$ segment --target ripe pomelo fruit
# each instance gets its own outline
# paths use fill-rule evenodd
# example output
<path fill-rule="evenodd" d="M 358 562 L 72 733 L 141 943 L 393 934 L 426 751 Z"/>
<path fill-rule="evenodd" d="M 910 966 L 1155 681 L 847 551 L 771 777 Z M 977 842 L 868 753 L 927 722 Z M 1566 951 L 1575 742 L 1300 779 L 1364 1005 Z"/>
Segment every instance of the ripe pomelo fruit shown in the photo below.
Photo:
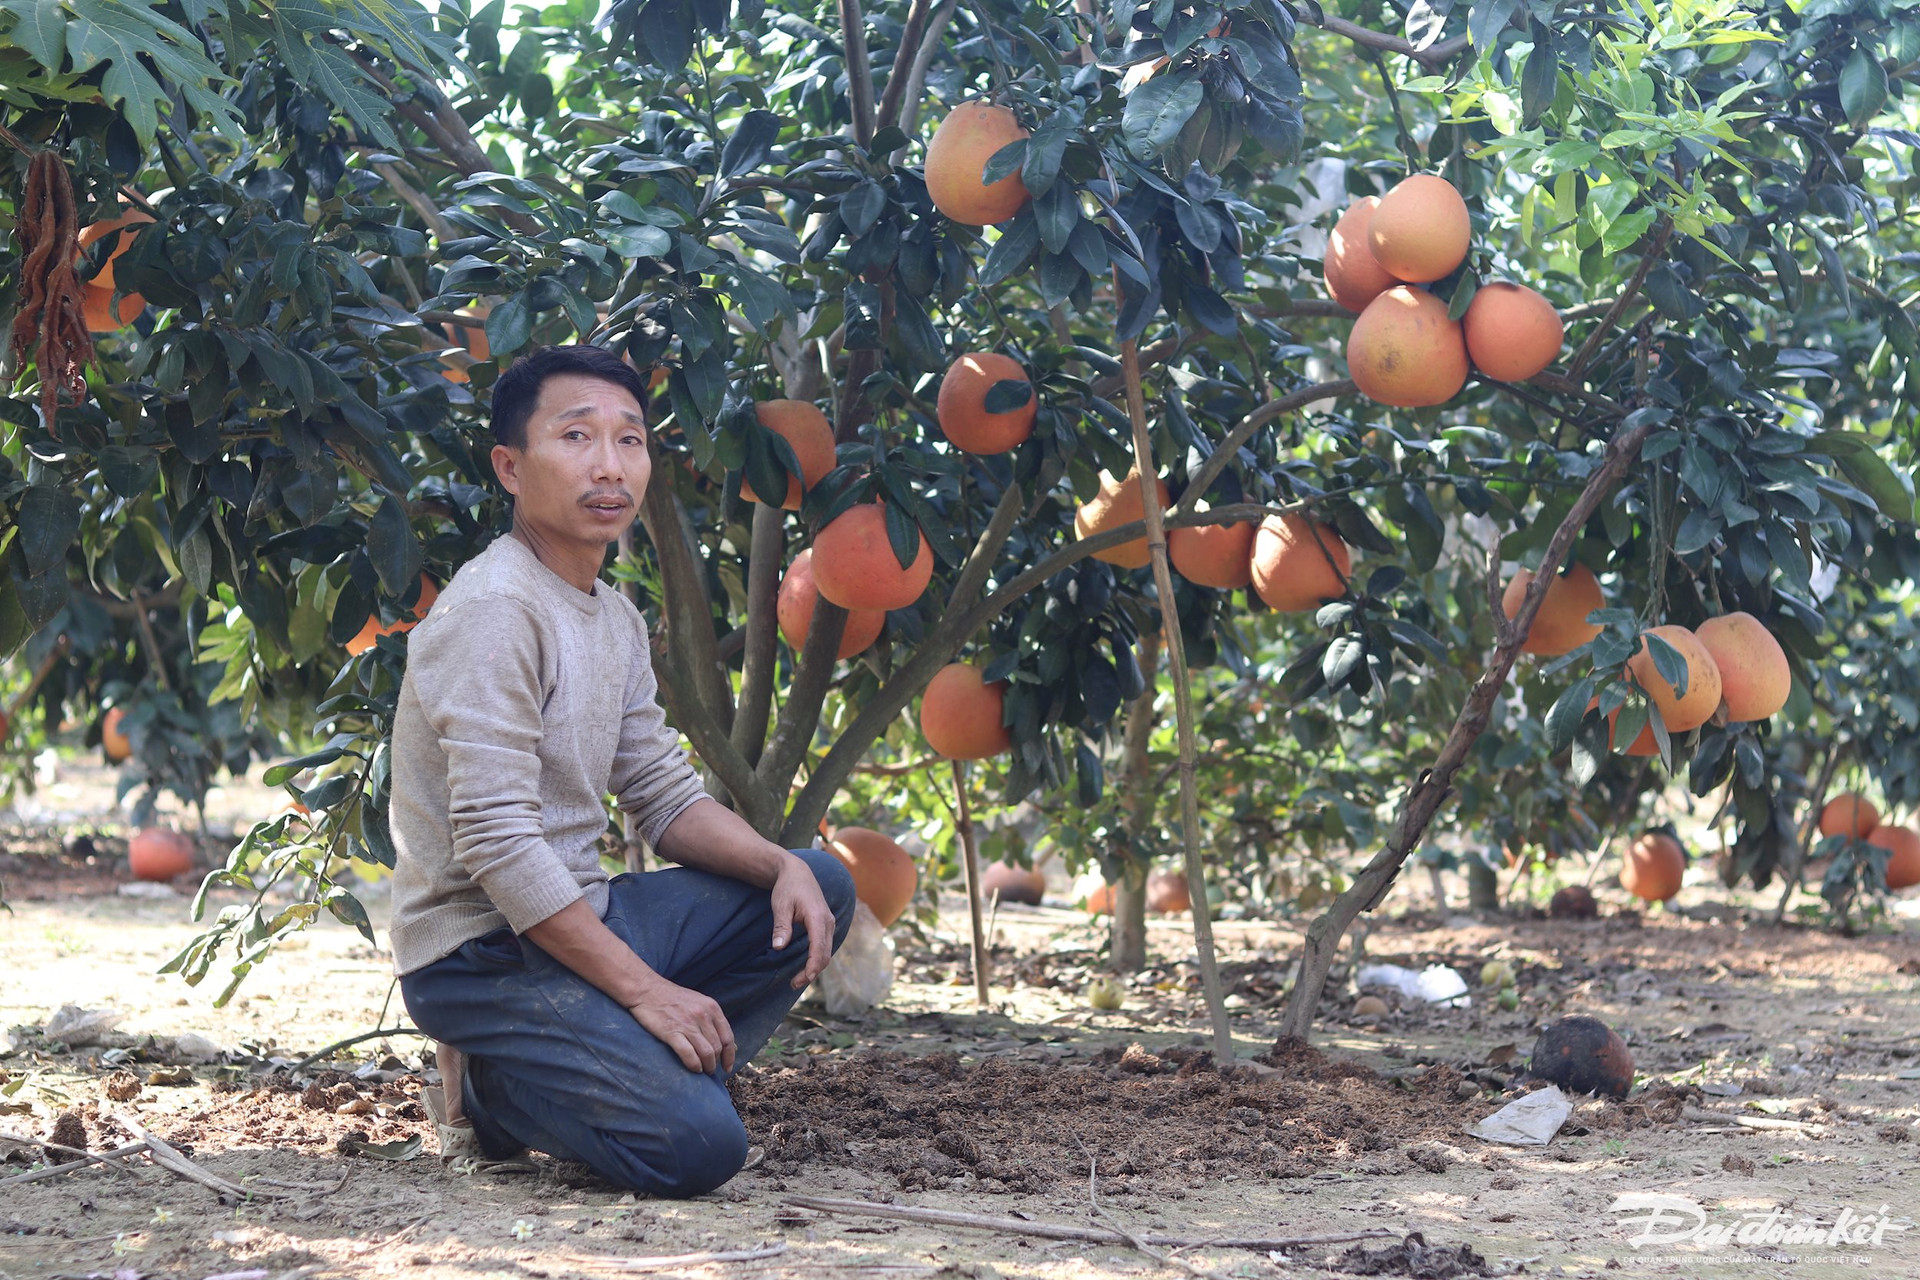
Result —
<path fill-rule="evenodd" d="M 1560 656 L 1593 640 L 1604 628 L 1586 621 L 1588 614 L 1605 606 L 1604 596 L 1596 577 L 1585 565 L 1575 562 L 1565 574 L 1557 574 L 1548 588 L 1521 652 L 1544 656 Z M 1531 570 L 1521 569 L 1507 585 L 1503 598 L 1503 610 L 1509 620 L 1518 614 L 1523 597 L 1536 577 Z"/>
<path fill-rule="evenodd" d="M 956 106 L 936 129 L 927 147 L 924 171 L 927 192 L 938 210 L 953 221 L 974 226 L 994 225 L 1013 217 L 1028 203 L 1030 196 L 1017 169 L 989 185 L 982 182 L 985 165 L 1003 147 L 1030 135 L 1009 108 L 976 99 Z"/>
<path fill-rule="evenodd" d="M 889 610 L 910 607 L 924 592 L 931 578 L 934 561 L 926 537 L 916 531 L 918 551 L 910 567 L 902 567 L 889 540 L 884 509 L 879 501 L 853 506 L 825 526 L 815 537 L 811 567 L 816 587 L 823 597 L 848 610 Z"/>
<path fill-rule="evenodd" d="M 1649 831 L 1638 838 L 1626 851 L 1620 876 L 1623 887 L 1629 892 L 1647 901 L 1666 901 L 1680 890 L 1686 864 L 1684 852 L 1675 838 L 1663 832 Z"/>
<path fill-rule="evenodd" d="M 1463 335 L 1473 367 L 1492 379 L 1509 382 L 1525 381 L 1548 367 L 1559 354 L 1565 336 L 1561 318 L 1544 296 L 1529 288 L 1507 282 L 1497 282 L 1479 287 L 1462 318 Z"/>
<path fill-rule="evenodd" d="M 1114 887 L 1109 884 L 1102 884 L 1093 890 L 1086 899 L 1086 909 L 1091 915 L 1112 914 L 1115 909 L 1116 897 Z"/>
<path fill-rule="evenodd" d="M 1251 557 L 1257 526 L 1249 521 L 1230 524 L 1171 528 L 1167 531 L 1169 558 L 1173 568 L 1189 581 L 1197 585 L 1226 590 L 1248 586 L 1251 582 Z M 1199 503 L 1196 511 L 1207 511 L 1207 504 Z"/>
<path fill-rule="evenodd" d="M 1844 835 L 1854 839 L 1865 839 L 1880 823 L 1880 813 L 1872 803 L 1855 793 L 1848 792 L 1834 797 L 1826 803 L 1821 812 L 1818 825 L 1819 832 L 1824 837 Z"/>
<path fill-rule="evenodd" d="M 805 489 L 810 489 L 832 470 L 836 461 L 834 435 L 824 414 L 810 402 L 785 399 L 758 401 L 755 406 L 756 416 L 761 424 L 786 440 L 792 448 L 801 469 L 801 477 L 788 476 L 788 488 L 781 506 L 787 510 L 799 510 Z M 753 502 L 762 501 L 744 479 L 741 488 L 742 497 Z"/>
<path fill-rule="evenodd" d="M 934 675 L 923 695 L 920 716 L 921 729 L 930 747 L 945 758 L 966 760 L 985 759 L 1005 752 L 1013 745 L 1010 729 L 1003 723 L 1007 681 L 985 683 L 978 668 L 966 663 L 953 663 Z"/>
<path fill-rule="evenodd" d="M 1866 838 L 1866 842 L 1891 851 L 1886 870 L 1886 888 L 1891 891 L 1902 889 L 1920 883 L 1920 835 L 1907 827 L 1888 824 L 1877 827 Z"/>
<path fill-rule="evenodd" d="M 102 748 L 109 761 L 122 762 L 130 758 L 132 751 L 131 739 L 120 727 L 125 715 L 123 708 L 116 707 L 107 711 L 102 722 Z"/>
<path fill-rule="evenodd" d="M 476 308 L 459 314 L 471 318 L 474 323 L 466 325 L 450 325 L 438 330 L 453 342 L 465 348 L 474 361 L 484 361 L 491 358 L 490 345 L 485 334 L 485 320 L 491 308 Z M 467 383 L 470 379 L 467 368 L 443 361 L 443 376 L 454 383 Z"/>
<path fill-rule="evenodd" d="M 903 913 L 917 889 L 918 871 L 911 857 L 897 842 L 877 831 L 861 827 L 844 827 L 836 831 L 827 848 L 847 866 L 853 877 L 858 900 L 866 905 L 883 927 L 891 925 Z"/>
<path fill-rule="evenodd" d="M 423 573 L 420 580 L 420 588 L 418 600 L 411 610 L 411 620 L 403 619 L 389 626 L 382 624 L 377 611 L 370 615 L 362 629 L 345 646 L 351 656 L 358 656 L 374 646 L 381 636 L 408 632 L 423 619 L 437 598 L 438 588 L 431 578 Z"/>
<path fill-rule="evenodd" d="M 1350 550 L 1331 526 L 1313 523 L 1299 513 L 1267 517 L 1256 530 L 1251 557 L 1251 583 L 1267 606 L 1281 612 L 1316 609 L 1321 603 L 1344 595 L 1351 570 Z"/>
<path fill-rule="evenodd" d="M 777 596 L 776 613 L 781 636 L 795 653 L 802 651 L 807 638 L 818 594 L 811 568 L 812 548 L 800 551 L 782 579 Z M 841 660 L 864 651 L 872 645 L 884 629 L 886 613 L 878 610 L 856 610 L 849 612 L 836 655 Z"/>
<path fill-rule="evenodd" d="M 1731 722 L 1766 720 L 1785 706 L 1791 687 L 1791 671 L 1781 645 L 1758 619 L 1746 612 L 1735 612 L 1707 620 L 1694 633 L 1712 656 L 1721 676 L 1722 692 Z"/>
<path fill-rule="evenodd" d="M 1378 294 L 1400 282 L 1374 258 L 1369 242 L 1369 227 L 1379 198 L 1370 196 L 1352 202 L 1336 223 L 1330 235 L 1323 263 L 1323 277 L 1330 295 L 1337 305 L 1359 314 Z"/>
<path fill-rule="evenodd" d="M 1101 474 L 1099 492 L 1077 510 L 1075 521 L 1076 538 L 1084 538 L 1144 519 L 1144 503 L 1137 467 L 1121 479 L 1115 479 L 1108 471 Z M 1129 569 L 1143 568 L 1150 563 L 1151 555 L 1145 535 L 1092 554 L 1095 558 Z M 1155 484 L 1163 510 L 1171 499 L 1164 480 L 1156 478 Z"/>
<path fill-rule="evenodd" d="M 1363 394 L 1381 404 L 1410 408 L 1441 404 L 1454 397 L 1464 385 L 1469 366 L 1461 325 L 1447 317 L 1447 304 L 1434 295 L 1402 284 L 1382 292 L 1368 305 L 1350 331 L 1346 351 L 1350 375 Z"/>
<path fill-rule="evenodd" d="M 142 295 L 131 293 L 116 298 L 111 288 L 88 285 L 82 289 L 83 313 L 89 331 L 95 333 L 113 332 L 130 325 L 145 309 L 146 303 Z"/>
<path fill-rule="evenodd" d="M 1379 265 L 1396 279 L 1410 283 L 1430 283 L 1448 275 L 1464 261 L 1470 246 L 1471 224 L 1466 203 L 1451 183 L 1437 175 L 1417 174 L 1404 179 L 1379 200 L 1368 226 L 1368 246 Z"/>
<path fill-rule="evenodd" d="M 963 354 L 950 365 L 940 385 L 935 412 L 942 432 L 956 447 L 970 453 L 985 455 L 1003 453 L 1029 439 L 1037 412 L 1037 397 L 1032 391 L 1030 378 L 1018 361 L 997 352 Z M 1012 410 L 992 412 L 985 407 L 989 391 L 1001 381 L 1022 382 L 1030 386 L 1026 403 Z"/>
<path fill-rule="evenodd" d="M 1164 871 L 1151 873 L 1147 879 L 1145 889 L 1147 911 L 1157 914 L 1173 914 L 1191 910 L 1191 901 L 1189 887 L 1183 874 Z"/>
<path fill-rule="evenodd" d="M 999 901 L 1020 903 L 1035 906 L 1041 905 L 1046 887 L 1046 877 L 1036 869 L 1015 867 L 1001 860 L 984 867 L 981 878 L 981 892 L 983 899 L 989 899 L 997 892 Z"/>
<path fill-rule="evenodd" d="M 136 834 L 129 843 L 129 869 L 136 879 L 147 881 L 168 881 L 193 869 L 194 860 L 193 844 L 181 833 L 166 828 L 146 828 Z"/>
<path fill-rule="evenodd" d="M 1722 679 L 1712 655 L 1693 633 L 1678 625 L 1662 625 L 1650 629 L 1649 633 L 1665 641 L 1679 653 L 1689 668 L 1685 695 L 1676 696 L 1673 687 L 1659 674 L 1645 638 L 1627 665 L 1635 679 L 1653 700 L 1670 735 L 1683 733 L 1705 723 L 1717 711 L 1722 695 Z"/>
<path fill-rule="evenodd" d="M 126 208 L 119 217 L 94 223 L 80 230 L 76 240 L 80 248 L 85 250 L 109 234 L 118 233 L 115 247 L 111 250 L 107 261 L 87 284 L 92 287 L 110 290 L 115 286 L 115 260 L 130 248 L 140 226 L 151 223 L 155 220 L 148 214 L 136 208 Z"/>

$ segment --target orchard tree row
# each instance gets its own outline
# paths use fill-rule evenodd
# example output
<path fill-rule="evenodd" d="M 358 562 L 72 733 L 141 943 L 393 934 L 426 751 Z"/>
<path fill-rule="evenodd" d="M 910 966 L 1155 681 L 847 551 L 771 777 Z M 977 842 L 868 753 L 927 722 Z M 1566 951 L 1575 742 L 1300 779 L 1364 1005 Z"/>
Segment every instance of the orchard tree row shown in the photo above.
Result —
<path fill-rule="evenodd" d="M 267 756 L 299 806 L 258 825 L 208 882 L 248 889 L 176 963 L 194 981 L 222 964 L 228 987 L 321 910 L 366 926 L 344 868 L 390 862 L 387 741 L 411 621 L 510 518 L 487 461 L 486 392 L 505 363 L 540 342 L 604 342 L 650 373 L 655 482 L 609 569 L 653 620 L 664 701 L 716 790 L 769 837 L 803 844 L 831 817 L 951 837 L 927 758 L 978 757 L 972 790 L 1044 815 L 1004 846 L 1018 861 L 1052 842 L 1117 885 L 1116 960 L 1137 965 L 1145 872 L 1170 853 L 1315 918 L 1287 1029 L 1304 1035 L 1337 940 L 1421 849 L 1577 850 L 1628 824 L 1670 778 L 1734 815 L 1736 878 L 1802 874 L 1804 805 L 1839 779 L 1902 811 L 1920 801 L 1911 654 L 1913 175 L 1920 8 L 1900 4 L 1462 5 L 1119 5 L 849 1 L 771 11 L 752 3 L 483 6 L 78 1 L 4 15 L 5 294 L 16 321 L 0 448 L 0 639 L 13 711 L 0 771 L 24 786 L 30 753 L 70 721 L 126 735 L 128 789 L 198 801 L 216 774 Z M 1872 900 L 1889 861 L 1843 839 L 1830 901 Z M 267 888 L 292 876 L 309 888 L 292 906 L 267 906 Z"/>

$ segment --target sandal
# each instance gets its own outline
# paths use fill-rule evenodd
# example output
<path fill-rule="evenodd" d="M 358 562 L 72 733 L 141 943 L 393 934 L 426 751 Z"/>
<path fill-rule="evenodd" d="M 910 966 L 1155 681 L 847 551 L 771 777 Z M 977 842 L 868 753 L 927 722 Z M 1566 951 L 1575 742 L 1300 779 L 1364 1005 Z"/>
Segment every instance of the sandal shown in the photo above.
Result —
<path fill-rule="evenodd" d="M 527 1156 L 524 1148 L 514 1156 L 496 1160 L 486 1156 L 471 1120 L 448 1122 L 444 1092 L 440 1087 L 428 1086 L 422 1092 L 435 1128 L 442 1166 L 450 1174 L 465 1176 L 481 1173 L 533 1173 L 538 1169 Z"/>

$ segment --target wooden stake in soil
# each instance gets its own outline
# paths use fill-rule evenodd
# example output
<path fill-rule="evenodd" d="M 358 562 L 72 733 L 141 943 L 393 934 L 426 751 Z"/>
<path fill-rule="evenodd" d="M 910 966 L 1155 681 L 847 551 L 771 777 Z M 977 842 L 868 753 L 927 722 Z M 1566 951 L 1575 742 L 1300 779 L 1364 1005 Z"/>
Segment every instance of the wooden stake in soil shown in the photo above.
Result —
<path fill-rule="evenodd" d="M 1215 1057 L 1223 1067 L 1235 1059 L 1212 931 L 1204 865 L 1200 854 L 1194 718 L 1189 679 L 1168 553 L 1164 517 L 1156 483 L 1157 476 L 1147 427 L 1139 352 L 1135 340 L 1122 343 L 1122 362 L 1153 575 L 1159 600 L 1165 647 L 1175 700 L 1185 870 L 1203 990 L 1213 1028 Z"/>
<path fill-rule="evenodd" d="M 958 759 L 951 761 L 956 803 L 956 829 L 960 843 L 971 930 L 972 966 L 978 1006 L 983 1009 L 989 1006 L 990 958 L 987 946 L 977 846 L 967 790 L 964 763 Z"/>

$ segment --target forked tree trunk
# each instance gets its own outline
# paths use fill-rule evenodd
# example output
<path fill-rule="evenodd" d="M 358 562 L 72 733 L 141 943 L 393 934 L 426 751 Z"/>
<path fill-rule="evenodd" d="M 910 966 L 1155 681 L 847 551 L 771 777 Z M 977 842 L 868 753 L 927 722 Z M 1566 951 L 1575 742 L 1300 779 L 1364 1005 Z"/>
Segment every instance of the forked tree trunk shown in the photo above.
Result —
<path fill-rule="evenodd" d="M 1157 719 L 1155 705 L 1161 641 L 1159 634 L 1150 632 L 1139 637 L 1135 656 L 1146 688 L 1129 706 L 1124 734 L 1121 776 L 1122 803 L 1130 846 L 1138 850 L 1156 812 L 1156 798 L 1153 793 L 1149 746 Z M 1114 885 L 1110 939 L 1110 965 L 1117 974 L 1133 974 L 1146 968 L 1145 879 L 1149 868 L 1129 857 Z"/>

